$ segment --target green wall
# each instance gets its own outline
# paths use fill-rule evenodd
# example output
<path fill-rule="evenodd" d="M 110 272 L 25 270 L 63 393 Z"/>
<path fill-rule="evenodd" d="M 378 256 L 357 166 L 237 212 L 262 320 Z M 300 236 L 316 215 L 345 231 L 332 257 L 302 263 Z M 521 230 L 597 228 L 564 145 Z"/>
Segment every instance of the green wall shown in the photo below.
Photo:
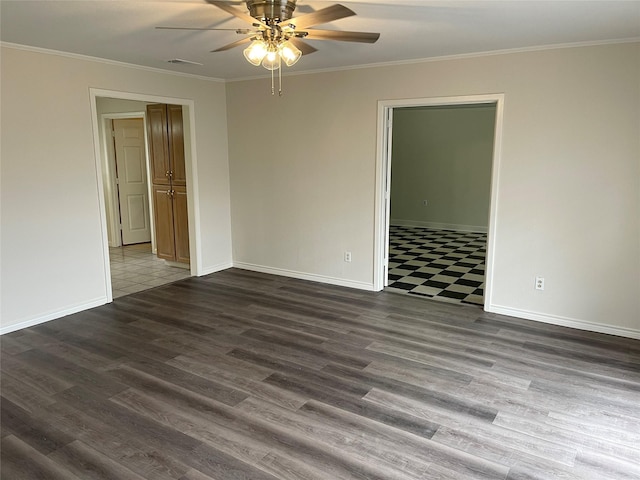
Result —
<path fill-rule="evenodd" d="M 394 109 L 391 170 L 391 223 L 421 225 L 436 227 L 485 231 L 488 225 L 495 117 L 495 105 L 465 105 L 459 106 L 415 107 Z M 422 205 L 424 200 L 428 202 L 427 206 Z"/>

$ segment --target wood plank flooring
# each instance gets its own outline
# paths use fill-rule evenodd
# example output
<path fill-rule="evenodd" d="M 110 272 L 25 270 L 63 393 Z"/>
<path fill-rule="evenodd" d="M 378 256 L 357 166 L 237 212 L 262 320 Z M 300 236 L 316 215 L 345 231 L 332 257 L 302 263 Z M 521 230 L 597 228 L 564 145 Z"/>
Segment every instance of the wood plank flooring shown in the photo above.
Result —
<path fill-rule="evenodd" d="M 193 278 L 120 298 L 110 304 L 1 337 L 1 479 L 217 480 L 406 479 L 640 479 L 640 341 L 580 331 L 484 313 L 480 308 L 451 305 L 386 292 L 372 293 L 232 269 L 202 278 Z"/>

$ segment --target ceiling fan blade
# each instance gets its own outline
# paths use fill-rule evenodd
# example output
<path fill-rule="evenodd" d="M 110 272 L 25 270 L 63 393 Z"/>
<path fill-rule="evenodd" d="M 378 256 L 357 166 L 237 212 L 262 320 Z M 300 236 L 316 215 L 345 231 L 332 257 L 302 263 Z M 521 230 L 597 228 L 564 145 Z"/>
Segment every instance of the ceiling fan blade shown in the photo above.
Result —
<path fill-rule="evenodd" d="M 281 23 L 281 26 L 292 24 L 299 29 L 310 27 L 314 25 L 322 24 L 355 15 L 355 12 L 344 6 L 339 4 L 338 4 L 318 10 L 318 11 L 290 19 Z"/>
<path fill-rule="evenodd" d="M 269 28 L 267 25 L 260 20 L 250 16 L 249 14 L 242 11 L 228 4 L 227 2 L 215 0 L 205 0 L 210 4 L 215 6 L 231 14 L 240 19 L 253 25 L 259 25 L 264 27 Z"/>
<path fill-rule="evenodd" d="M 322 30 L 310 29 L 304 38 L 306 39 L 331 40 L 366 43 L 374 43 L 380 38 L 380 33 L 364 32 L 339 31 L 329 30 Z"/>
<path fill-rule="evenodd" d="M 156 26 L 155 29 L 178 30 L 183 30 L 206 31 L 234 31 L 239 34 L 247 34 L 253 32 L 253 30 L 249 29 L 218 28 L 196 27 L 183 27 L 161 26 Z"/>
<path fill-rule="evenodd" d="M 303 55 L 308 55 L 317 51 L 318 50 L 314 47 L 304 42 L 298 38 L 293 37 L 288 40 L 292 43 L 301 51 Z"/>
<path fill-rule="evenodd" d="M 219 52 L 228 50 L 247 43 L 251 42 L 253 37 L 246 37 L 221 47 L 217 49 L 211 51 L 211 53 Z"/>

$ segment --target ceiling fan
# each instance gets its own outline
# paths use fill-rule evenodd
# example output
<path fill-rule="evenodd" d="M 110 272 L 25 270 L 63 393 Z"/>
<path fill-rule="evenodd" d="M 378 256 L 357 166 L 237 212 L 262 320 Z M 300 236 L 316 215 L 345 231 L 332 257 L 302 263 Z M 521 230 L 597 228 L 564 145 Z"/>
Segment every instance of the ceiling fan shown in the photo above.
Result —
<path fill-rule="evenodd" d="M 232 29 L 185 27 L 155 27 L 159 29 L 201 30 L 231 30 L 245 37 L 211 51 L 216 52 L 224 51 L 246 44 L 250 44 L 244 51 L 244 55 L 248 62 L 256 66 L 261 65 L 270 71 L 279 70 L 283 62 L 288 66 L 294 65 L 302 55 L 314 53 L 317 49 L 302 40 L 331 40 L 366 43 L 374 43 L 379 39 L 380 33 L 327 30 L 311 28 L 318 25 L 355 15 L 353 11 L 343 5 L 337 4 L 297 17 L 293 16 L 297 0 L 246 0 L 248 14 L 236 8 L 228 2 L 215 0 L 205 0 L 210 4 L 250 24 L 252 28 L 242 29 Z"/>

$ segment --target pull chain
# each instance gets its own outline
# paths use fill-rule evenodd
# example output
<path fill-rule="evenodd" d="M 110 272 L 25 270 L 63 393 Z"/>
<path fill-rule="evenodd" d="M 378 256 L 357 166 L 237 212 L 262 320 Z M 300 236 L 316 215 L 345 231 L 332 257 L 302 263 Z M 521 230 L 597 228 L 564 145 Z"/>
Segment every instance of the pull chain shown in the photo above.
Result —
<path fill-rule="evenodd" d="M 281 62 L 282 59 L 280 55 L 279 55 L 278 59 L 279 65 L 278 72 L 279 70 L 279 96 L 282 96 L 282 64 L 281 66 L 282 60 Z"/>
<path fill-rule="evenodd" d="M 278 92 L 279 96 L 283 96 L 282 87 L 282 58 L 279 54 L 278 57 L 278 73 L 279 87 Z M 271 91 L 273 97 L 275 94 L 275 78 L 274 69 L 271 69 Z"/>
<path fill-rule="evenodd" d="M 274 73 L 272 69 L 271 72 L 271 90 L 272 96 L 275 95 L 274 77 Z"/>

